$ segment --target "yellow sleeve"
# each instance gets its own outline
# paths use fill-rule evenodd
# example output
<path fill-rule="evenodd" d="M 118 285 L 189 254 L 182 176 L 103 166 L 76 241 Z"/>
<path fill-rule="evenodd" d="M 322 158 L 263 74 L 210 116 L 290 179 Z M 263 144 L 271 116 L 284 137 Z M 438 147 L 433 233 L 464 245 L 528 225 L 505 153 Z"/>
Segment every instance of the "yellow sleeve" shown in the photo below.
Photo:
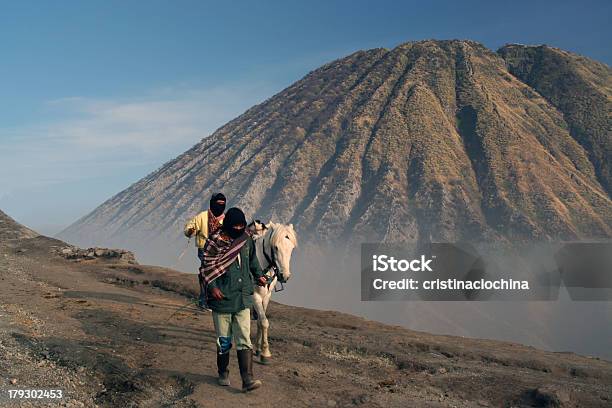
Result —
<path fill-rule="evenodd" d="M 185 224 L 184 229 L 184 234 L 186 237 L 190 237 L 192 236 L 188 233 L 190 229 L 193 229 L 195 234 L 197 234 L 197 227 L 196 220 L 197 216 L 195 217 L 194 217 Z"/>

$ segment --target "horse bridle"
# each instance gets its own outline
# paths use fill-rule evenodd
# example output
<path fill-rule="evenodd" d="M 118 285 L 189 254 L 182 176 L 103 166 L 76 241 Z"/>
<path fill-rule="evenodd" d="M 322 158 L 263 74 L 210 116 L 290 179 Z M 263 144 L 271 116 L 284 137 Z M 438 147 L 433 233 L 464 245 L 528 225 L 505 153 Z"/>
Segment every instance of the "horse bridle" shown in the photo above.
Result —
<path fill-rule="evenodd" d="M 265 244 L 266 244 L 265 239 L 265 234 L 262 238 L 262 251 L 265 258 L 268 263 L 268 267 L 265 269 L 264 274 L 266 274 L 270 271 L 272 271 L 272 275 L 270 281 L 271 282 L 276 277 L 281 286 L 281 289 L 274 288 L 275 292 L 284 290 L 284 285 L 283 285 L 286 281 L 283 276 L 283 275 L 279 273 L 279 268 L 276 262 L 276 257 L 274 248 L 271 244 L 271 254 L 269 255 L 267 254 Z"/>

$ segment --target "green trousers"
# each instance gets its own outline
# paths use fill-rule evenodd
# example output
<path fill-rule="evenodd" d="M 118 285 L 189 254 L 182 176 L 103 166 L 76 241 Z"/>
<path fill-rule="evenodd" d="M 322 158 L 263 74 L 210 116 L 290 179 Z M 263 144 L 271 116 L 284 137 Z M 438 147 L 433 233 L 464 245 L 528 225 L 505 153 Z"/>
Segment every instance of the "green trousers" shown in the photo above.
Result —
<path fill-rule="evenodd" d="M 219 354 L 226 354 L 232 347 L 232 339 L 235 344 L 237 350 L 252 349 L 252 344 L 250 338 L 250 308 L 246 308 L 236 313 L 218 313 L 213 311 L 212 315 L 216 334 L 216 338 L 217 350 Z"/>

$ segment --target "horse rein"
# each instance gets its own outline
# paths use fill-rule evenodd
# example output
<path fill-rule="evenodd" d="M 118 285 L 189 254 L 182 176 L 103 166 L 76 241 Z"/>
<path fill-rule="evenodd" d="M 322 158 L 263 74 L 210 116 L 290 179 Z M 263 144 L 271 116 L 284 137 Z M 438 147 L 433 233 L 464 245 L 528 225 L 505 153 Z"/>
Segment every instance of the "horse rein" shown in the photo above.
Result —
<path fill-rule="evenodd" d="M 271 255 L 267 255 L 265 244 L 266 244 L 265 240 L 265 236 L 262 236 L 262 251 L 265 258 L 268 263 L 268 267 L 264 270 L 264 274 L 267 274 L 271 269 L 272 275 L 268 284 L 269 286 L 276 276 L 278 282 L 280 283 L 281 289 L 274 288 L 275 292 L 284 290 L 284 284 L 283 286 L 284 280 L 281 274 L 278 273 L 279 269 L 276 260 L 274 249 L 272 246 L 270 247 L 271 251 Z"/>

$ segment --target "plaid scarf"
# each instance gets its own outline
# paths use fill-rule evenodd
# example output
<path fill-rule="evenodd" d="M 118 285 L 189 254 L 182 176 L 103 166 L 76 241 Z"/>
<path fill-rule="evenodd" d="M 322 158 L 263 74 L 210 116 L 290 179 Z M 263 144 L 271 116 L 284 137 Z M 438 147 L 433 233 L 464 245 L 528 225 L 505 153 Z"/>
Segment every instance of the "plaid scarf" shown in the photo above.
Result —
<path fill-rule="evenodd" d="M 243 246 L 245 245 L 249 236 L 245 233 L 232 241 L 227 241 L 221 238 L 218 233 L 209 237 L 206 242 L 203 251 L 202 265 L 200 268 L 200 273 L 207 285 L 225 273 L 230 265 L 234 262 Z"/>
<path fill-rule="evenodd" d="M 209 210 L 208 211 L 208 236 L 211 236 L 215 234 L 219 230 L 222 225 L 221 222 L 224 218 L 225 214 L 222 214 L 217 217 Z"/>

